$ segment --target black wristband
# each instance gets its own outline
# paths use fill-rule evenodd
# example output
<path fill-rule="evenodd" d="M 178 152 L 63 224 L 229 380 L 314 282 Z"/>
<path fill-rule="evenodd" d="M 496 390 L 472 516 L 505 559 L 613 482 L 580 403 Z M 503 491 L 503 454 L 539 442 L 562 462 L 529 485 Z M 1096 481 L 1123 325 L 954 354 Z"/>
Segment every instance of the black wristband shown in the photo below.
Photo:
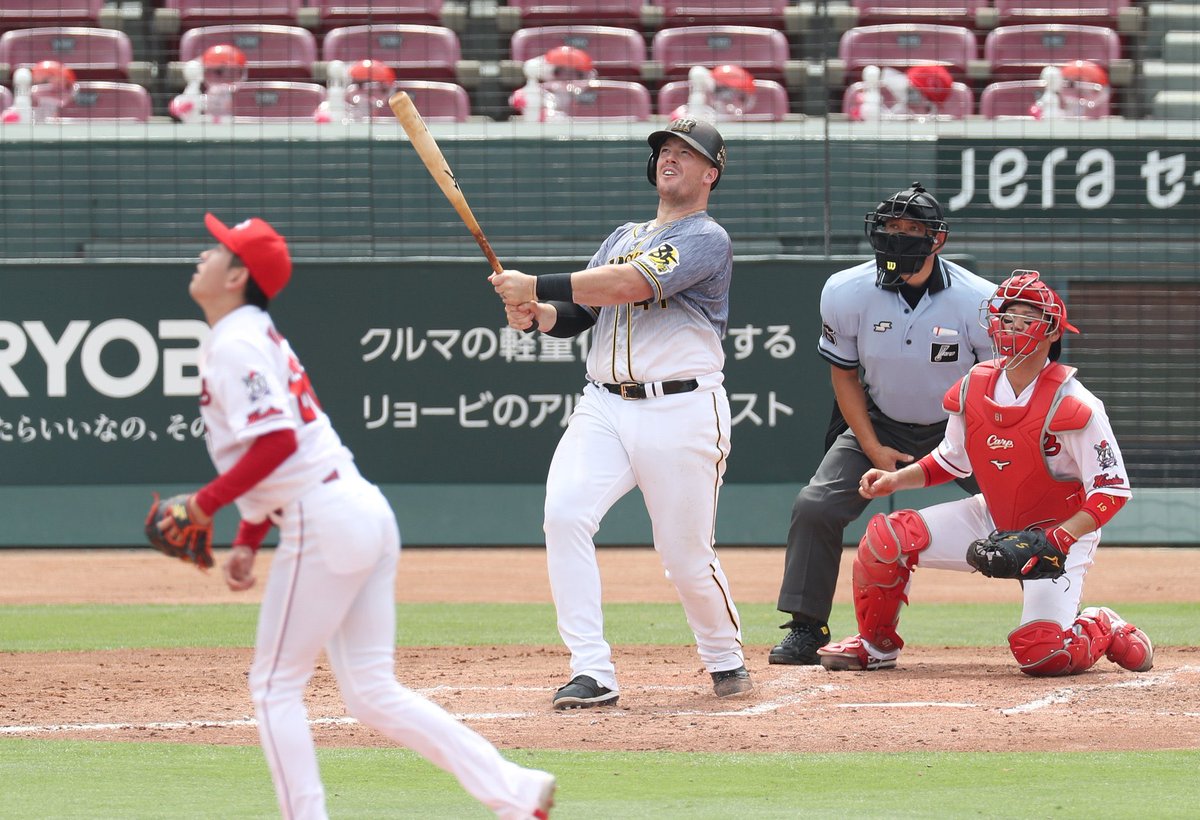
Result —
<path fill-rule="evenodd" d="M 535 282 L 535 300 L 540 301 L 554 301 L 574 303 L 573 289 L 571 281 L 572 273 L 559 273 L 557 274 L 548 274 L 537 276 Z"/>

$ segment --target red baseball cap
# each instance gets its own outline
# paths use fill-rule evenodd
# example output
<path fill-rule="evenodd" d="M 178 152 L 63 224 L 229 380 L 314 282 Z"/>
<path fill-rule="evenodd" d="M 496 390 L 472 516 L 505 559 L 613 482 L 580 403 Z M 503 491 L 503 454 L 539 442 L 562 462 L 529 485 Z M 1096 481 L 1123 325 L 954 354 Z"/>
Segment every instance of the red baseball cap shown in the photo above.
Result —
<path fill-rule="evenodd" d="M 259 218 L 248 219 L 230 228 L 223 224 L 212 213 L 207 213 L 205 219 L 206 227 L 215 238 L 240 258 L 247 268 L 251 277 L 269 298 L 274 298 L 284 287 L 291 277 L 292 265 L 286 241 L 270 224 Z"/>

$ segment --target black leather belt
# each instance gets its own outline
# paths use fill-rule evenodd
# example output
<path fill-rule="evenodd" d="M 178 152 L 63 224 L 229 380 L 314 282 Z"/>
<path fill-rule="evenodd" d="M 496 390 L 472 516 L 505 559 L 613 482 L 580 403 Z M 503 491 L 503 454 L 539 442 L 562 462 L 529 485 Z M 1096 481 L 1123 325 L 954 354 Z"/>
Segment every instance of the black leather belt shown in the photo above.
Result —
<path fill-rule="evenodd" d="M 598 383 L 600 387 L 627 400 L 638 400 L 658 396 L 690 392 L 695 390 L 699 387 L 697 379 L 689 379 L 687 380 L 675 380 L 646 384 L 634 382 L 625 382 L 617 384 Z M 647 393 L 647 387 L 652 389 Z"/>

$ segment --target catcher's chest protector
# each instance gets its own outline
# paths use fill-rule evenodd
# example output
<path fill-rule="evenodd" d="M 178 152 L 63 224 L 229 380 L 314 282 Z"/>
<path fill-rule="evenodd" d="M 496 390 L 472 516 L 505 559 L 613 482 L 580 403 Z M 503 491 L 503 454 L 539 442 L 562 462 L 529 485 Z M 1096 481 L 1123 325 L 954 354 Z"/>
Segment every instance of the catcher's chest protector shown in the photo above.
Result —
<path fill-rule="evenodd" d="M 1048 438 L 1051 414 L 1063 384 L 1075 371 L 1054 362 L 1039 375 L 1031 401 L 1026 406 L 1000 406 L 990 398 L 1002 370 L 989 363 L 975 366 L 968 376 L 963 410 L 966 430 L 966 450 L 974 473 L 997 528 L 1003 530 L 1052 525 L 1068 518 L 1082 507 L 1085 491 L 1080 481 L 1060 481 L 1051 475 L 1046 462 L 1047 448 L 1055 445 Z"/>

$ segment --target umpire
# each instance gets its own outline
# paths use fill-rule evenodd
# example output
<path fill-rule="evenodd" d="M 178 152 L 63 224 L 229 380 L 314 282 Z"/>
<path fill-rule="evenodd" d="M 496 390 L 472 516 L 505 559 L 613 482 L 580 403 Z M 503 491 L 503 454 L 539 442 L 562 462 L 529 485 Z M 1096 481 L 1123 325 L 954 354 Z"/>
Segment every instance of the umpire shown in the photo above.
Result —
<path fill-rule="evenodd" d="M 826 439 L 826 453 L 815 474 L 797 496 L 792 512 L 778 609 L 791 615 L 787 636 L 769 652 L 770 664 L 819 665 L 817 649 L 830 641 L 828 621 L 838 577 L 845 527 L 861 515 L 868 503 L 858 492 L 860 477 L 871 467 L 892 471 L 932 451 L 941 440 L 947 423 L 941 400 L 948 389 L 978 361 L 991 359 L 990 341 L 978 318 L 980 305 L 990 297 L 995 286 L 962 267 L 939 257 L 949 231 L 940 205 L 918 182 L 883 201 L 865 217 L 865 229 L 876 259 L 834 274 L 823 287 L 820 306 L 823 324 L 817 352 L 829 362 L 836 403 Z M 977 493 L 972 481 L 963 488 Z"/>

